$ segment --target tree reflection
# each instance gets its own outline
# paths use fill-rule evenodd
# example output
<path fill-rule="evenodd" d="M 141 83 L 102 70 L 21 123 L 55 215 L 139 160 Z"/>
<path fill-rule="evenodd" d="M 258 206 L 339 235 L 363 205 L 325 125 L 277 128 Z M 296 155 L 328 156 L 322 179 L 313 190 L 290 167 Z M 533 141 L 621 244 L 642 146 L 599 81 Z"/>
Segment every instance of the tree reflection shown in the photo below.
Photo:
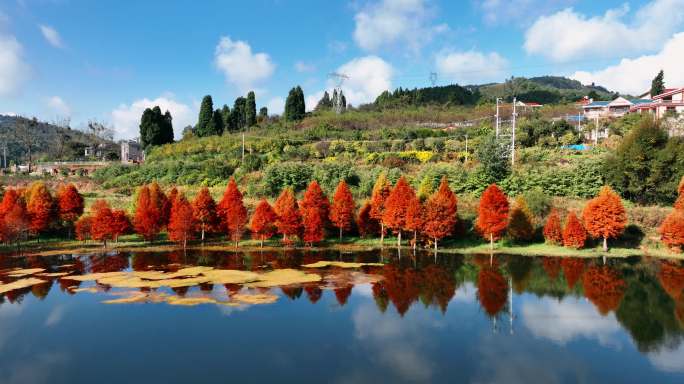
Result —
<path fill-rule="evenodd" d="M 542 257 L 542 265 L 546 273 L 550 280 L 556 280 L 559 275 L 561 266 L 561 262 L 560 258 L 556 257 Z"/>
<path fill-rule="evenodd" d="M 352 286 L 351 284 L 344 287 L 339 288 L 335 288 L 334 291 L 335 296 L 340 306 L 344 306 L 347 302 L 348 299 L 352 292 L 353 284 Z"/>
<path fill-rule="evenodd" d="M 315 285 L 311 284 L 304 287 L 304 289 L 310 302 L 314 304 L 319 301 L 322 296 L 323 292 L 323 290 L 317 285 Z"/>
<path fill-rule="evenodd" d="M 573 289 L 576 283 L 581 277 L 584 271 L 585 263 L 583 259 L 579 258 L 562 258 L 561 264 L 566 282 L 569 289 Z"/>
<path fill-rule="evenodd" d="M 508 283 L 505 278 L 496 265 L 486 265 L 480 269 L 477 278 L 477 286 L 478 290 L 477 295 L 479 301 L 482 307 L 490 317 L 494 317 L 503 309 L 506 304 L 508 296 Z"/>
<path fill-rule="evenodd" d="M 626 283 L 621 277 L 619 273 L 610 266 L 605 265 L 603 266 L 592 266 L 585 271 L 583 275 L 583 287 L 585 295 L 598 309 L 601 315 L 606 316 L 609 312 L 617 309 L 624 295 L 626 287 Z"/>

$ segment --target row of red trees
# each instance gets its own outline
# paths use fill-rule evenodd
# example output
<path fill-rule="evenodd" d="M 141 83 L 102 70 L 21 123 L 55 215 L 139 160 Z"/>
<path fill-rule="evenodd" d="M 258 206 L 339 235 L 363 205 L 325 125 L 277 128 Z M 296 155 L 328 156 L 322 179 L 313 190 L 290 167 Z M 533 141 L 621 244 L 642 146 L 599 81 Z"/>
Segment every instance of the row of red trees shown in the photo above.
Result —
<path fill-rule="evenodd" d="M 676 250 L 681 251 L 684 246 L 684 177 L 683 177 L 678 187 L 678 197 L 675 202 L 673 211 L 667 216 L 662 224 L 659 228 L 659 232 L 661 235 L 661 241 L 669 247 Z"/>

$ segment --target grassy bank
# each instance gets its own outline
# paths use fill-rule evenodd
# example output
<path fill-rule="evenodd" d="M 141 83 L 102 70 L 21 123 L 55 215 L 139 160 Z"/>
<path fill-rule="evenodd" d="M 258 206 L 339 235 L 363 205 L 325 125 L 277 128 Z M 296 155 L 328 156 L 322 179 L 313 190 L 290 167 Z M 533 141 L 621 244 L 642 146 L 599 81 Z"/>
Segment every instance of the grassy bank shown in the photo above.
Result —
<path fill-rule="evenodd" d="M 109 252 L 115 250 L 125 252 L 143 251 L 148 252 L 165 252 L 183 250 L 175 244 L 169 241 L 162 235 L 155 243 L 146 242 L 136 235 L 123 236 L 118 242 L 110 242 L 105 249 L 101 243 L 60 239 L 56 238 L 44 239 L 39 242 L 34 240 L 23 244 L 19 252 L 16 246 L 0 245 L 0 255 L 17 256 L 46 256 L 64 254 Z M 237 248 L 231 242 L 211 240 L 205 243 L 193 242 L 187 247 L 188 251 L 204 251 L 249 252 L 262 251 L 269 252 L 293 249 L 321 251 L 328 250 L 344 252 L 364 251 L 385 249 L 397 251 L 396 238 L 387 237 L 382 248 L 378 238 L 367 238 L 347 237 L 340 240 L 327 240 L 313 247 L 306 247 L 301 244 L 289 247 L 283 246 L 278 239 L 267 240 L 262 248 L 257 240 L 245 240 L 240 242 Z M 646 247 L 634 248 L 615 247 L 604 253 L 600 247 L 592 247 L 581 249 L 574 249 L 542 243 L 514 245 L 504 241 L 495 242 L 493 253 L 526 256 L 542 256 L 596 258 L 600 257 L 619 258 L 634 256 L 642 256 L 684 260 L 684 254 L 673 252 L 665 248 Z M 489 243 L 476 242 L 468 239 L 446 241 L 437 251 L 441 254 L 490 254 Z M 402 254 L 410 254 L 413 250 L 404 242 L 401 248 Z M 424 252 L 432 252 L 432 249 L 419 247 L 418 250 Z"/>

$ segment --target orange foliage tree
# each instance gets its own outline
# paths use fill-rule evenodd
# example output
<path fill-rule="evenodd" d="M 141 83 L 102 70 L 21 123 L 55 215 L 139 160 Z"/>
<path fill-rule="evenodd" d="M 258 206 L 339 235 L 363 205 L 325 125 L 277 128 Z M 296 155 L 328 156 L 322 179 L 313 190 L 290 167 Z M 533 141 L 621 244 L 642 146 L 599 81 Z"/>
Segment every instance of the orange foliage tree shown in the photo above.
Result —
<path fill-rule="evenodd" d="M 609 311 L 616 310 L 619 306 L 626 289 L 626 284 L 617 272 L 608 266 L 592 266 L 583 274 L 583 287 L 585 295 L 598 309 L 601 315 L 606 316 Z"/>
<path fill-rule="evenodd" d="M 119 236 L 129 233 L 132 227 L 130 220 L 128 216 L 124 210 L 119 209 L 117 210 L 112 210 L 112 221 L 111 225 L 112 233 L 114 241 L 118 243 Z"/>
<path fill-rule="evenodd" d="M 168 227 L 169 237 L 172 241 L 182 244 L 184 250 L 187 246 L 187 241 L 193 238 L 193 233 L 196 227 L 196 223 L 194 217 L 192 207 L 183 194 L 177 194 L 172 201 L 173 203 L 170 214 L 170 218 Z"/>
<path fill-rule="evenodd" d="M 684 176 L 683 176 L 679 184 L 678 189 L 678 197 L 676 201 L 675 200 L 674 208 L 680 210 L 684 210 Z"/>
<path fill-rule="evenodd" d="M 357 221 L 357 225 L 359 232 L 359 234 L 363 237 L 378 233 L 380 229 L 380 225 L 378 221 L 371 216 L 371 212 L 372 208 L 369 202 L 365 202 L 360 209 L 358 214 Z"/>
<path fill-rule="evenodd" d="M 263 247 L 264 240 L 271 238 L 276 233 L 277 229 L 276 224 L 278 216 L 266 199 L 262 199 L 257 205 L 255 210 L 252 216 L 250 225 L 253 238 L 260 240 L 260 246 Z"/>
<path fill-rule="evenodd" d="M 274 209 L 278 217 L 276 224 L 279 233 L 283 235 L 283 242 L 288 243 L 290 242 L 289 236 L 294 236 L 299 234 L 301 226 L 301 220 L 293 190 L 290 188 L 286 188 L 281 193 L 275 203 Z"/>
<path fill-rule="evenodd" d="M 161 228 L 165 228 L 169 221 L 170 216 L 171 202 L 156 181 L 149 184 L 149 190 L 151 203 L 155 205 L 159 213 L 158 220 L 158 226 Z"/>
<path fill-rule="evenodd" d="M 17 200 L 21 198 L 20 194 L 14 189 L 6 189 L 2 201 L 0 204 L 0 218 L 4 217 L 12 208 L 13 210 L 15 203 L 16 205 Z"/>
<path fill-rule="evenodd" d="M 36 182 L 28 189 L 27 209 L 30 219 L 30 230 L 32 233 L 37 235 L 46 230 L 51 224 L 55 217 L 55 203 L 49 191 L 43 182 Z"/>
<path fill-rule="evenodd" d="M 480 199 L 478 211 L 478 215 L 475 227 L 482 237 L 490 241 L 490 249 L 493 249 L 494 240 L 498 240 L 502 235 L 506 228 L 508 222 L 509 204 L 506 196 L 496 184 L 491 184 L 483 193 Z"/>
<path fill-rule="evenodd" d="M 299 205 L 302 220 L 303 232 L 303 242 L 310 244 L 320 242 L 324 237 L 324 229 L 327 223 L 326 222 L 329 215 L 330 204 L 327 198 L 321 189 L 317 181 L 314 180 L 309 184 Z"/>
<path fill-rule="evenodd" d="M 2 236 L 3 240 L 10 243 L 16 241 L 18 246 L 22 238 L 25 238 L 30 228 L 30 218 L 23 200 L 17 197 L 14 201 L 14 204 L 10 207 L 2 207 L 7 209 L 2 219 L 3 223 L 2 228 Z"/>
<path fill-rule="evenodd" d="M 405 230 L 413 232 L 413 238 L 411 242 L 413 249 L 415 250 L 417 246 L 417 236 L 418 232 L 422 230 L 425 223 L 424 218 L 424 209 L 420 199 L 416 196 L 410 200 L 407 204 L 406 217 L 404 228 Z"/>
<path fill-rule="evenodd" d="M 393 230 L 397 235 L 397 246 L 401 246 L 401 238 L 402 230 L 405 226 L 406 219 L 407 203 L 416 198 L 415 192 L 411 186 L 407 183 L 406 179 L 402 176 L 391 191 L 385 202 L 384 212 L 382 218 L 382 223 L 388 228 Z"/>
<path fill-rule="evenodd" d="M 200 228 L 201 238 L 202 243 L 204 243 L 205 237 L 205 233 L 214 229 L 218 222 L 216 210 L 216 204 L 207 187 L 203 187 L 193 201 L 193 214 Z"/>
<path fill-rule="evenodd" d="M 146 241 L 153 241 L 161 229 L 160 221 L 161 213 L 159 207 L 152 199 L 149 187 L 145 185 L 140 188 L 138 192 L 134 221 L 134 227 L 137 233 L 141 235 Z"/>
<path fill-rule="evenodd" d="M 528 206 L 526 201 L 522 195 L 518 195 L 514 201 L 513 207 L 510 212 L 510 218 L 507 230 L 508 234 L 512 240 L 516 241 L 525 242 L 531 241 L 534 237 L 535 231 L 533 216 Z"/>
<path fill-rule="evenodd" d="M 658 230 L 661 236 L 661 241 L 673 250 L 680 251 L 684 246 L 684 210 L 675 209 L 667 216 L 661 225 Z"/>
<path fill-rule="evenodd" d="M 545 225 L 543 230 L 543 234 L 545 239 L 547 243 L 557 245 L 562 244 L 563 238 L 559 212 L 553 207 L 548 217 Z"/>
<path fill-rule="evenodd" d="M 342 179 L 339 183 L 334 194 L 330 212 L 330 220 L 333 225 L 334 226 L 339 229 L 339 238 L 341 241 L 342 237 L 343 231 L 348 231 L 352 228 L 353 220 L 354 220 L 355 206 L 354 200 L 351 192 L 346 182 Z"/>
<path fill-rule="evenodd" d="M 92 218 L 88 215 L 83 215 L 75 222 L 75 234 L 77 239 L 81 241 L 85 241 L 90 239 L 91 228 L 92 222 Z"/>
<path fill-rule="evenodd" d="M 381 173 L 375 183 L 372 193 L 370 203 L 370 217 L 378 221 L 380 227 L 381 245 L 384 244 L 384 240 L 385 228 L 382 220 L 384 215 L 386 201 L 391 191 L 391 186 L 384 173 Z"/>
<path fill-rule="evenodd" d="M 425 208 L 423 233 L 433 239 L 435 250 L 437 249 L 439 240 L 452 234 L 457 220 L 457 198 L 450 188 L 447 181 L 446 177 L 443 177 L 438 190 L 431 195 L 425 204 Z"/>
<path fill-rule="evenodd" d="M 82 196 L 73 184 L 68 184 L 60 188 L 57 194 L 58 201 L 59 215 L 63 223 L 68 227 L 70 232 L 73 223 L 83 214 L 84 206 L 84 201 Z"/>
<path fill-rule="evenodd" d="M 608 186 L 604 186 L 600 191 L 598 196 L 588 202 L 583 211 L 583 218 L 586 229 L 593 238 L 603 238 L 603 251 L 608 251 L 608 238 L 615 238 L 621 234 L 627 224 L 627 219 L 626 212 L 619 195 Z"/>
<path fill-rule="evenodd" d="M 108 240 L 113 239 L 114 235 L 113 226 L 112 228 L 113 216 L 112 211 L 109 205 L 106 201 L 101 199 L 96 201 L 91 208 L 91 215 L 92 219 L 91 222 L 90 235 L 93 240 L 102 241 L 105 248 Z"/>
<path fill-rule="evenodd" d="M 577 217 L 575 213 L 571 211 L 568 215 L 566 221 L 565 227 L 563 231 L 563 245 L 567 247 L 579 249 L 584 247 L 586 240 L 587 236 L 586 231 Z"/>
<path fill-rule="evenodd" d="M 233 177 L 231 177 L 223 196 L 218 206 L 221 215 L 231 240 L 235 242 L 235 246 L 237 247 L 241 238 L 243 231 L 248 219 L 248 214 L 243 202 L 243 198 L 242 194 L 239 190 Z"/>

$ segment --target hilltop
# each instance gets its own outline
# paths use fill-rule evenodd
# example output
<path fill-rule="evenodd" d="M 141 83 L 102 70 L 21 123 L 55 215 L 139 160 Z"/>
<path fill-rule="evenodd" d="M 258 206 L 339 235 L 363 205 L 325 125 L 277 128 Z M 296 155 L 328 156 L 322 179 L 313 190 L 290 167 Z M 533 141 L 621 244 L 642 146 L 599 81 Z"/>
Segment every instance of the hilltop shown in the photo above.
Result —
<path fill-rule="evenodd" d="M 110 157 L 118 153 L 110 134 L 106 132 L 106 128 L 100 124 L 90 122 L 91 132 L 86 132 L 70 128 L 68 125 L 64 127 L 34 119 L 28 119 L 23 117 L 0 115 L 0 140 L 7 143 L 7 163 L 24 163 L 27 159 L 28 147 L 30 146 L 33 161 L 71 161 L 84 159 L 85 148 L 94 146 L 103 145 L 106 150 L 105 157 Z"/>

